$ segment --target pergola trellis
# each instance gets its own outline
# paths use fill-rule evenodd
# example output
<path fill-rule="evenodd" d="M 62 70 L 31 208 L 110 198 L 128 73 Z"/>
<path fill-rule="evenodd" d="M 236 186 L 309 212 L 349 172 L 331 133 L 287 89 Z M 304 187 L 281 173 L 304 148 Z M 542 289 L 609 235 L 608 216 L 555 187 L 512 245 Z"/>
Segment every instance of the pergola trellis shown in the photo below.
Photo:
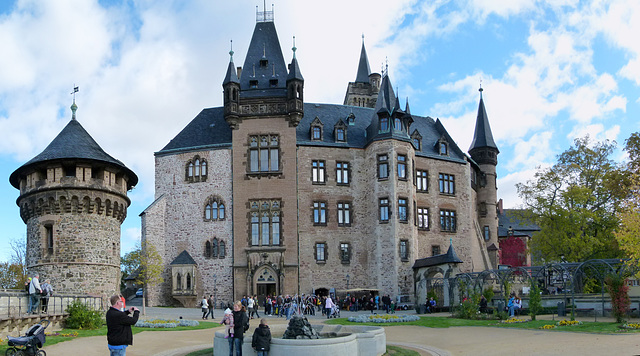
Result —
<path fill-rule="evenodd" d="M 604 281 L 607 275 L 633 275 L 638 269 L 630 266 L 625 259 L 593 259 L 578 263 L 562 262 L 553 262 L 540 266 L 533 266 L 515 267 L 487 270 L 479 272 L 460 273 L 453 277 L 445 278 L 431 278 L 426 280 L 426 285 L 448 285 L 449 306 L 460 303 L 463 296 L 458 293 L 460 286 L 465 286 L 468 292 L 481 293 L 487 284 L 498 285 L 503 296 L 505 292 L 505 282 L 513 283 L 514 279 L 521 279 L 519 284 L 530 286 L 535 282 L 544 292 L 549 293 L 551 288 L 558 289 L 564 295 L 565 301 L 570 294 L 571 305 L 575 305 L 575 294 L 583 290 L 585 280 L 589 278 L 597 280 L 600 285 L 602 309 L 603 315 L 605 310 L 605 290 Z"/>

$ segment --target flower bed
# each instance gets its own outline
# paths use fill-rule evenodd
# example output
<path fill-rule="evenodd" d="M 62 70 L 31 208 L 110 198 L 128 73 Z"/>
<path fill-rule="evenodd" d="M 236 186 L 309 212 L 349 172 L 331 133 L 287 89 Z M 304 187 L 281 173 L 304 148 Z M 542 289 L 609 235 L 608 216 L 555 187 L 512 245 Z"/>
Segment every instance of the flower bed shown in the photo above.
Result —
<path fill-rule="evenodd" d="M 52 336 L 71 337 L 76 337 L 78 336 L 78 332 L 74 332 L 76 331 L 69 333 L 68 333 L 50 332 L 52 333 L 46 332 L 45 335 L 48 336 Z"/>
<path fill-rule="evenodd" d="M 421 320 L 419 316 L 413 315 L 404 315 L 400 316 L 387 314 L 381 315 L 373 314 L 375 315 L 360 315 L 356 317 L 349 317 L 348 321 L 352 322 L 363 323 L 371 322 L 372 323 L 387 323 L 408 322 Z"/>
<path fill-rule="evenodd" d="M 545 325 L 541 327 L 539 328 L 541 329 L 547 330 L 551 329 L 555 329 L 557 326 L 554 324 L 547 324 L 549 325 Z"/>
<path fill-rule="evenodd" d="M 582 325 L 582 323 L 583 322 L 574 320 L 572 321 L 564 319 L 556 323 L 556 326 L 569 326 Z"/>
<path fill-rule="evenodd" d="M 138 327 L 149 328 L 174 328 L 180 326 L 186 326 L 191 327 L 200 325 L 198 321 L 182 319 L 178 320 L 156 319 L 151 320 L 139 320 L 134 326 Z"/>
<path fill-rule="evenodd" d="M 523 323 L 528 322 L 528 320 L 520 319 L 513 317 L 506 320 L 501 321 L 501 323 L 506 324 Z"/>
<path fill-rule="evenodd" d="M 640 329 L 640 323 L 628 323 L 621 326 L 621 327 L 625 329 Z"/>

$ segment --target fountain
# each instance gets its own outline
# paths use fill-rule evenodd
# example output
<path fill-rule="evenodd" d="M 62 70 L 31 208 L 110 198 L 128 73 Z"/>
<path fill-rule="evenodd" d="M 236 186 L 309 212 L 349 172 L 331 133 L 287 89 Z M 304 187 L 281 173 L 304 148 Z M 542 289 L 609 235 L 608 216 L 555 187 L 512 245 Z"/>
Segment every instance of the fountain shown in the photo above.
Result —
<path fill-rule="evenodd" d="M 282 356 L 301 355 L 310 356 L 333 355 L 357 355 L 362 356 L 383 355 L 386 350 L 386 336 L 383 328 L 374 326 L 334 325 L 317 324 L 312 326 L 306 317 L 298 314 L 292 317 L 288 325 L 270 325 L 272 339 L 269 356 Z M 214 342 L 214 355 L 228 356 L 228 340 L 224 338 L 224 330 L 215 331 Z M 254 327 L 244 334 L 243 353 L 252 354 L 251 343 Z"/>

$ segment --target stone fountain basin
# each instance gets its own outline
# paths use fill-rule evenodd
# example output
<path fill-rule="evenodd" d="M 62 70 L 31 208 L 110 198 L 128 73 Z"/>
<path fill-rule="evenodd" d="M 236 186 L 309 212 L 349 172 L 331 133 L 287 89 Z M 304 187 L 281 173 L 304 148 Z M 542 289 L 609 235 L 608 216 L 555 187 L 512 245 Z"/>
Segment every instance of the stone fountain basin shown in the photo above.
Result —
<path fill-rule="evenodd" d="M 288 325 L 270 325 L 272 336 L 271 348 L 269 352 L 269 356 L 282 356 L 303 355 L 308 356 L 341 355 L 379 356 L 384 354 L 386 350 L 386 336 L 383 328 L 375 326 L 335 325 L 312 325 L 314 329 L 318 331 L 320 335 L 329 337 L 317 339 L 281 339 Z M 215 332 L 213 354 L 220 356 L 225 356 L 229 355 L 228 339 L 224 339 L 224 330 Z M 248 332 L 244 334 L 243 354 L 251 355 L 255 352 L 250 345 L 255 327 L 253 325 Z"/>

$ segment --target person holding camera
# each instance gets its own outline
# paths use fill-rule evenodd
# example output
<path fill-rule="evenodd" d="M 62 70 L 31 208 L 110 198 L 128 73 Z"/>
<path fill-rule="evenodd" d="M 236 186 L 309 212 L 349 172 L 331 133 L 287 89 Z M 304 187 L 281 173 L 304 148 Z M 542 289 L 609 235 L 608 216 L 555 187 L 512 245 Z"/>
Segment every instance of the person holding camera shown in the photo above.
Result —
<path fill-rule="evenodd" d="M 107 334 L 108 347 L 110 352 L 110 356 L 125 356 L 127 346 L 133 344 L 133 336 L 131 326 L 136 324 L 138 320 L 140 312 L 136 307 L 131 307 L 127 310 L 121 311 L 124 305 L 119 295 L 113 295 L 110 299 L 111 306 L 106 314 L 106 319 L 108 331 Z"/>

